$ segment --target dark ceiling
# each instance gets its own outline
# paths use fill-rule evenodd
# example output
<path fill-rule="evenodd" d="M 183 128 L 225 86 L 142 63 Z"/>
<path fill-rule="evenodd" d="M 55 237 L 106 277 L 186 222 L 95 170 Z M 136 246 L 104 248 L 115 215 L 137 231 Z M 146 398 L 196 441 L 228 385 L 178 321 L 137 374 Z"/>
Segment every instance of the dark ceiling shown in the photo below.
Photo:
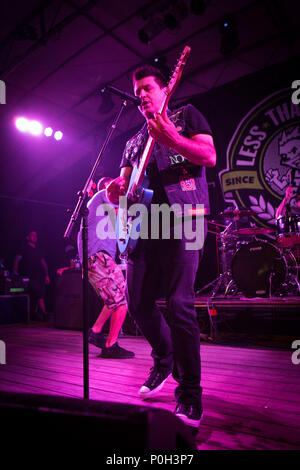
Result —
<path fill-rule="evenodd" d="M 25 181 L 20 180 L 25 195 L 30 196 L 30 188 L 36 178 L 42 185 L 68 167 L 73 166 L 89 152 L 92 160 L 120 104 L 120 98 L 101 94 L 100 90 L 108 83 L 131 93 L 131 71 L 140 64 L 158 57 L 167 69 L 172 69 L 181 51 L 186 44 L 191 46 L 192 51 L 175 97 L 178 102 L 267 67 L 299 56 L 300 49 L 299 32 L 299 0 L 214 0 L 201 2 L 186 0 L 155 0 L 151 1 L 139 0 L 89 0 L 30 0 L 24 1 L 11 0 L 1 6 L 0 31 L 0 78 L 5 81 L 7 90 L 7 107 L 1 106 L 1 114 L 9 113 L 11 117 L 19 113 L 35 116 L 43 121 L 64 130 L 64 143 L 48 145 L 47 151 L 40 143 L 36 143 L 34 149 L 29 149 L 29 143 L 19 138 L 5 147 L 6 157 L 13 153 L 16 160 L 8 163 L 7 168 L 14 167 L 31 153 L 41 153 L 45 155 L 43 164 L 49 163 L 50 154 L 57 157 L 51 165 L 51 171 L 41 176 L 40 166 L 36 164 L 34 174 Z M 222 54 L 220 50 L 221 33 L 218 27 L 225 15 L 233 15 L 238 32 L 239 46 L 229 54 Z M 114 137 L 127 132 L 143 121 L 134 105 L 129 105 L 124 112 Z M 139 39 L 138 32 L 150 22 L 161 30 L 147 45 Z M 173 29 L 161 25 L 167 14 L 178 20 L 178 25 Z M 195 12 L 194 8 L 204 5 L 203 13 Z"/>

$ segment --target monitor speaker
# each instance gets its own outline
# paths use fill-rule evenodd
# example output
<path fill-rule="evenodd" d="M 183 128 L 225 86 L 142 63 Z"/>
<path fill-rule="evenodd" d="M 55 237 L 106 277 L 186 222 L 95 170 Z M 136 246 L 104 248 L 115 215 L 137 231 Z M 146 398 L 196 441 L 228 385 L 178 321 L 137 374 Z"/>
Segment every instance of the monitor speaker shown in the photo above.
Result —
<path fill-rule="evenodd" d="M 1 444 L 2 450 L 11 445 L 15 452 L 20 452 L 21 448 L 35 450 L 40 453 L 48 448 L 48 452 L 59 451 L 75 453 L 81 451 L 86 455 L 90 452 L 101 454 L 113 455 L 112 450 L 116 453 L 126 450 L 127 456 L 129 450 L 179 450 L 196 449 L 194 438 L 190 429 L 169 411 L 142 406 L 63 397 L 56 397 L 41 395 L 0 392 L 0 409 L 2 433 Z"/>

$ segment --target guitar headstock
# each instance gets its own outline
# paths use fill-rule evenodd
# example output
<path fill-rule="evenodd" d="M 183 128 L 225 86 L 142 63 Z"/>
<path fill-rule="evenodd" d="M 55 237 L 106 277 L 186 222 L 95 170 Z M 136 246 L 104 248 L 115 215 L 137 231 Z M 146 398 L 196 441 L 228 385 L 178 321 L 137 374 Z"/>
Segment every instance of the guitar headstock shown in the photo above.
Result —
<path fill-rule="evenodd" d="M 185 47 L 178 60 L 175 67 L 168 84 L 166 88 L 166 93 L 167 95 L 171 95 L 175 90 L 181 78 L 184 66 L 185 66 L 186 62 L 191 51 L 191 49 L 189 46 L 185 46 Z"/>

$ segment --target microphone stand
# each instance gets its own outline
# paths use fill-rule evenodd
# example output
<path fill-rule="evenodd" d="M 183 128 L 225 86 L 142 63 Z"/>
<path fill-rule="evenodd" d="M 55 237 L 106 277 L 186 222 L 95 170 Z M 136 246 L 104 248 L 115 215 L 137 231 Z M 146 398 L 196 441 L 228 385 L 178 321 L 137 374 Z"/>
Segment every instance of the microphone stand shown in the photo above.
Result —
<path fill-rule="evenodd" d="M 126 100 L 123 100 L 121 107 L 108 133 L 89 176 L 88 177 L 83 189 L 76 194 L 79 196 L 77 203 L 69 221 L 68 225 L 64 234 L 64 239 L 69 239 L 79 215 L 82 219 L 82 249 L 83 253 L 82 274 L 83 283 L 82 284 L 82 307 L 83 329 L 83 376 L 84 398 L 89 400 L 89 382 L 88 341 L 88 330 L 89 326 L 88 309 L 88 210 L 87 208 L 88 192 L 90 184 L 108 144 L 120 118 L 122 111 L 127 105 Z"/>

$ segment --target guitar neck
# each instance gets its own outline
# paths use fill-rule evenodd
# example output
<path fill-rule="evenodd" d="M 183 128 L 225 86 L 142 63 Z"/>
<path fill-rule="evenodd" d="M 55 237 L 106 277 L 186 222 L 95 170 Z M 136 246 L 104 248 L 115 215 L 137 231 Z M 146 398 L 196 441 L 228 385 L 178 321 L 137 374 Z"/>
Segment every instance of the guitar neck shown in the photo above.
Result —
<path fill-rule="evenodd" d="M 185 47 L 177 64 L 170 80 L 168 84 L 165 88 L 165 96 L 162 103 L 160 108 L 159 113 L 162 114 L 166 111 L 168 103 L 172 94 L 177 86 L 181 76 L 183 68 L 185 65 L 186 61 L 191 49 L 189 46 L 185 46 Z M 145 172 L 155 143 L 155 139 L 151 136 L 149 136 L 138 167 L 132 186 L 133 190 L 137 190 L 140 189 L 143 183 Z"/>
<path fill-rule="evenodd" d="M 136 188 L 138 189 L 142 186 L 146 169 L 147 166 L 152 153 L 155 142 L 155 140 L 153 137 L 149 136 L 143 153 L 141 159 L 140 164 L 139 164 L 134 183 Z"/>
<path fill-rule="evenodd" d="M 149 136 L 144 150 L 141 158 L 134 182 L 135 188 L 138 189 L 142 186 L 145 174 L 146 168 L 150 159 L 153 149 L 155 143 L 155 139 L 151 136 Z M 166 110 L 170 96 L 166 95 L 165 99 L 164 99 L 159 112 L 160 114 L 164 112 Z"/>

